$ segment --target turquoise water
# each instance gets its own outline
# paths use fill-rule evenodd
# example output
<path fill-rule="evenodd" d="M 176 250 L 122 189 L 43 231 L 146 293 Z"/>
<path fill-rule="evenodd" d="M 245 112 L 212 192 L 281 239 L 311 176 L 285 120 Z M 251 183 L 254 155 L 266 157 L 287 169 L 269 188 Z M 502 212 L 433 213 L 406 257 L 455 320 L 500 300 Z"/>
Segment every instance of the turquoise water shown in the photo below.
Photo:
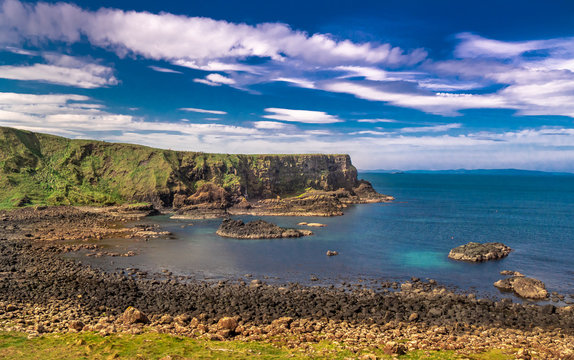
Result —
<path fill-rule="evenodd" d="M 499 293 L 491 284 L 500 279 L 500 270 L 515 270 L 544 281 L 549 290 L 565 294 L 574 294 L 574 176 L 552 176 L 441 174 L 381 174 L 367 173 L 360 176 L 370 181 L 379 192 L 395 196 L 396 201 L 390 204 L 368 204 L 348 207 L 344 216 L 328 218 L 298 217 L 262 217 L 283 226 L 294 227 L 301 221 L 325 223 L 325 228 L 312 228 L 316 235 L 298 239 L 258 240 L 233 240 L 214 235 L 221 220 L 186 221 L 169 219 L 166 215 L 145 220 L 156 223 L 175 234 L 175 239 L 160 239 L 143 242 L 121 240 L 107 243 L 111 247 L 136 250 L 140 255 L 130 258 L 89 258 L 83 260 L 107 267 L 129 266 L 152 271 L 167 269 L 177 274 L 213 279 L 236 278 L 249 274 L 261 278 L 265 276 L 282 281 L 308 281 L 311 274 L 324 282 L 355 281 L 360 278 L 388 280 L 405 280 L 412 276 L 435 279 L 444 284 L 493 296 L 510 296 Z M 499 261 L 477 264 L 451 261 L 447 257 L 450 248 L 469 242 L 502 242 L 515 249 L 507 258 Z M 326 250 L 337 250 L 340 256 L 331 257 L 325 256 Z M 244 220 L 254 219 L 245 215 Z"/>

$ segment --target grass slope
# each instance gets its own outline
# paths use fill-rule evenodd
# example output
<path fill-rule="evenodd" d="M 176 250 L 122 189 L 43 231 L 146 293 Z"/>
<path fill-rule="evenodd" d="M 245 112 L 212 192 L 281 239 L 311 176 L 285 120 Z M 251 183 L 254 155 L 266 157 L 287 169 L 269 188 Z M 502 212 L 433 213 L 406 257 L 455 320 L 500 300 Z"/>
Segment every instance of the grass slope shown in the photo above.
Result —
<path fill-rule="evenodd" d="M 29 205 L 108 205 L 144 201 L 170 205 L 175 192 L 193 193 L 204 182 L 213 182 L 231 192 L 238 194 L 242 188 L 249 188 L 256 194 L 273 183 L 276 189 L 286 192 L 302 191 L 318 177 L 328 177 L 328 156 L 318 155 L 248 155 L 214 154 L 165 150 L 136 145 L 111 143 L 89 140 L 73 140 L 61 137 L 8 128 L 0 127 L 0 209 Z M 308 174 L 297 173 L 301 160 L 318 162 L 321 173 L 310 169 Z M 266 175 L 268 182 L 262 183 Z"/>
<path fill-rule="evenodd" d="M 357 359 L 370 353 L 380 359 L 398 358 L 386 355 L 379 349 L 365 349 L 357 354 L 343 349 L 337 343 L 325 342 L 311 345 L 307 350 L 283 348 L 279 343 L 275 345 L 258 342 L 227 341 L 222 342 L 185 338 L 162 334 L 146 333 L 138 335 L 114 334 L 105 337 L 92 333 L 62 334 L 50 334 L 36 338 L 28 339 L 26 334 L 16 333 L 0 333 L 0 358 L 5 359 L 120 359 L 159 359 L 169 356 L 173 359 L 347 359 Z M 399 357 L 401 359 L 470 359 L 499 360 L 512 359 L 513 357 L 497 349 L 485 353 L 460 355 L 450 351 L 415 351 Z"/>

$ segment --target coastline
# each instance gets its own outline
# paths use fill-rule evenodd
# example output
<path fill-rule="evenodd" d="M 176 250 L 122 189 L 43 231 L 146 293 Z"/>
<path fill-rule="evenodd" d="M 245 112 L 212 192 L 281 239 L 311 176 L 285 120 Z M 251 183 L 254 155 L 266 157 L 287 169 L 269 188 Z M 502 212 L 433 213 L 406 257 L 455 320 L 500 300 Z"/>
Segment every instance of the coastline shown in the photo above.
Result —
<path fill-rule="evenodd" d="M 293 347 L 324 340 L 341 341 L 347 346 L 382 346 L 407 337 L 406 350 L 423 349 L 483 350 L 491 347 L 510 348 L 523 347 L 537 352 L 541 358 L 556 358 L 556 354 L 568 354 L 565 345 L 574 340 L 574 308 L 517 304 L 507 300 L 495 301 L 477 298 L 472 294 L 456 294 L 433 283 L 417 280 L 404 283 L 399 291 L 394 283 L 380 284 L 383 289 L 319 287 L 291 284 L 286 287 L 255 282 L 230 281 L 217 283 L 193 280 L 184 281 L 170 274 L 145 274 L 127 271 L 108 273 L 60 256 L 67 246 L 62 239 L 81 238 L 89 233 L 96 238 L 111 236 L 160 236 L 161 231 L 157 229 L 126 228 L 120 224 L 147 215 L 153 210 L 145 206 L 97 209 L 63 207 L 57 208 L 28 208 L 0 213 L 2 227 L 0 295 L 0 331 L 24 331 L 34 336 L 46 332 L 68 332 L 72 321 L 80 321 L 84 326 L 81 330 L 99 332 L 103 335 L 116 332 L 133 333 L 155 331 L 202 338 L 271 341 L 279 336 L 295 336 Z M 120 315 L 131 305 L 150 316 L 151 324 L 123 324 Z M 229 338 L 221 333 L 216 323 L 225 316 L 236 317 L 242 327 Z M 281 326 L 273 322 L 288 316 L 289 326 Z M 39 315 L 38 320 L 31 321 L 31 314 Z M 38 231 L 29 232 L 31 225 Z"/>

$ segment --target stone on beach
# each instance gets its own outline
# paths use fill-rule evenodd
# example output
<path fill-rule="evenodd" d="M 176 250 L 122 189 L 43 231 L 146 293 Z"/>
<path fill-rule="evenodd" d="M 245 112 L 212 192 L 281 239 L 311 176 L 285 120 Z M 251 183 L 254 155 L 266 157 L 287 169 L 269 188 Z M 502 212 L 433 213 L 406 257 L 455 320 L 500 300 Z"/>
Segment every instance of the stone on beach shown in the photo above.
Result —
<path fill-rule="evenodd" d="M 126 309 L 122 315 L 122 321 L 126 324 L 132 324 L 141 323 L 145 324 L 149 323 L 149 320 L 146 315 L 139 310 L 131 306 Z"/>

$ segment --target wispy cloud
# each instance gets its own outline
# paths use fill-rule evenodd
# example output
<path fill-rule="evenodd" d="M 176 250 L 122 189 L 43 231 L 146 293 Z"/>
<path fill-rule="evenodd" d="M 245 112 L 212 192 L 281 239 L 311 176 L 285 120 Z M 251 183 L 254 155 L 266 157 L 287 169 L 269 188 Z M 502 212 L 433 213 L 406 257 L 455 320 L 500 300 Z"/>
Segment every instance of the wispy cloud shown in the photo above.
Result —
<path fill-rule="evenodd" d="M 150 64 L 149 68 L 155 71 L 160 72 L 167 73 L 182 74 L 182 72 L 171 69 L 168 68 L 151 65 Z"/>
<path fill-rule="evenodd" d="M 444 132 L 448 131 L 452 129 L 458 129 L 462 127 L 462 124 L 458 123 L 452 123 L 454 124 L 434 125 L 430 126 L 408 127 L 403 128 L 399 129 L 400 132 L 405 133 L 416 133 L 437 132 Z"/>
<path fill-rule="evenodd" d="M 282 130 L 288 128 L 293 128 L 293 126 L 291 125 L 279 122 L 271 121 L 257 121 L 253 123 L 254 127 L 260 129 L 277 130 L 281 129 Z"/>
<path fill-rule="evenodd" d="M 368 123 L 395 123 L 399 121 L 391 119 L 375 118 L 377 119 L 361 119 L 357 120 L 357 122 Z"/>
<path fill-rule="evenodd" d="M 215 73 L 207 75 L 205 79 L 194 79 L 195 82 L 202 83 L 206 85 L 213 86 L 219 86 L 224 84 L 227 85 L 232 85 L 236 83 L 233 79 L 226 77 L 220 74 Z"/>
<path fill-rule="evenodd" d="M 200 113 L 210 114 L 221 115 L 225 115 L 228 113 L 227 112 L 219 110 L 212 110 L 197 108 L 185 107 L 187 108 L 180 108 L 179 110 L 191 112 Z"/>
<path fill-rule="evenodd" d="M 116 85 L 118 81 L 113 74 L 113 69 L 109 67 L 86 61 L 85 60 L 64 55 L 47 53 L 49 54 L 42 54 L 49 64 L 38 63 L 31 65 L 8 65 L 0 66 L 0 78 L 25 81 L 36 81 L 82 88 L 93 88 Z"/>
<path fill-rule="evenodd" d="M 295 122 L 313 124 L 326 124 L 342 122 L 343 121 L 336 116 L 325 113 L 327 112 L 318 111 L 300 110 L 277 108 L 266 108 L 265 111 L 273 114 L 264 115 L 263 118 L 285 121 L 291 122 Z"/>

